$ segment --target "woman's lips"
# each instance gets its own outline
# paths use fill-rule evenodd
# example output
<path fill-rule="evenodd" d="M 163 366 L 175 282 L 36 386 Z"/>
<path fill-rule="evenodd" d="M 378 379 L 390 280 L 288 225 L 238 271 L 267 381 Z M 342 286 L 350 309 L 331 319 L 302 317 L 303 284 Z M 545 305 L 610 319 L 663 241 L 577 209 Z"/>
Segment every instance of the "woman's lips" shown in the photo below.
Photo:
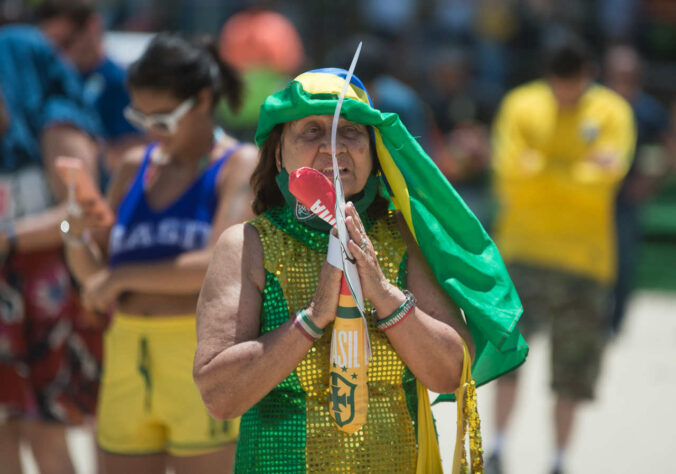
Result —
<path fill-rule="evenodd" d="M 333 179 L 333 167 L 329 167 L 321 169 L 319 171 L 330 179 Z M 338 167 L 341 178 L 349 174 L 349 172 L 348 168 L 344 167 Z"/>

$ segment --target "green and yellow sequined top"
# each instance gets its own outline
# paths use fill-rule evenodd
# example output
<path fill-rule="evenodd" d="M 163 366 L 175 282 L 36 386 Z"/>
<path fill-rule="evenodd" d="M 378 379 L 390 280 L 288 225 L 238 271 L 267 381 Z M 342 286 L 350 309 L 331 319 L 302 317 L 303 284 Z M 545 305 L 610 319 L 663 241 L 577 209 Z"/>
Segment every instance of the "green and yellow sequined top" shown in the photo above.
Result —
<path fill-rule="evenodd" d="M 415 472 L 417 452 L 416 435 L 417 403 L 416 380 L 398 356 L 384 333 L 376 330 L 373 318 L 368 317 L 368 329 L 371 340 L 373 357 L 368 367 L 368 383 L 369 401 L 367 422 L 360 430 L 351 435 L 337 429 L 329 413 L 329 371 L 331 327 L 327 327 L 324 336 L 316 342 L 294 371 L 258 403 L 242 416 L 234 471 L 242 473 L 365 472 Z M 310 303 L 316 289 L 321 266 L 326 258 L 328 235 L 299 224 L 290 208 L 273 208 L 250 222 L 257 230 L 262 243 L 266 276 L 261 313 L 261 334 L 274 330 Z M 376 221 L 364 216 L 363 222 L 376 252 L 381 269 L 389 281 L 403 288 L 406 280 L 406 249 L 392 212 Z M 370 315 L 370 303 L 366 301 L 366 312 Z"/>

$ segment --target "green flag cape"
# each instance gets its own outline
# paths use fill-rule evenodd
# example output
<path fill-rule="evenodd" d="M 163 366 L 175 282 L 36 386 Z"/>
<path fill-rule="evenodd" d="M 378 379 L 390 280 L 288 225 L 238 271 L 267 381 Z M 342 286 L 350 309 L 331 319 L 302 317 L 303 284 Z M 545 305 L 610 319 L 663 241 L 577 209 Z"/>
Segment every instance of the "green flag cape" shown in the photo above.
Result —
<path fill-rule="evenodd" d="M 498 250 L 477 219 L 427 154 L 394 113 L 383 113 L 373 107 L 361 81 L 353 76 L 341 110 L 341 118 L 372 127 L 381 176 L 395 206 L 402 214 L 440 285 L 462 309 L 473 338 L 476 353 L 471 372 L 478 386 L 520 366 L 526 358 L 528 347 L 516 326 L 523 309 Z M 302 74 L 284 88 L 266 99 L 261 108 L 255 143 L 261 146 L 276 125 L 312 115 L 333 115 L 348 71 L 332 68 L 312 71 Z M 454 399 L 451 394 L 443 394 L 436 400 Z"/>

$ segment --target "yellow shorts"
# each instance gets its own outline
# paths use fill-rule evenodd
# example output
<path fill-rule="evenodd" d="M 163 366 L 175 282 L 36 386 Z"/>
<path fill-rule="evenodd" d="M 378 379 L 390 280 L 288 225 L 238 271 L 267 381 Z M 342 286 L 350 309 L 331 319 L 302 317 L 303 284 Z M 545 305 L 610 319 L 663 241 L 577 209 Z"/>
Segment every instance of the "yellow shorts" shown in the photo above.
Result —
<path fill-rule="evenodd" d="M 228 443 L 237 441 L 240 419 L 224 421 L 215 420 L 206 411 L 199 392 L 192 378 L 192 368 L 196 345 L 195 316 L 141 317 L 117 313 L 105 335 L 103 371 L 98 409 L 97 442 L 103 450 L 117 454 L 152 454 L 166 452 L 178 456 L 191 456 L 213 451 Z"/>

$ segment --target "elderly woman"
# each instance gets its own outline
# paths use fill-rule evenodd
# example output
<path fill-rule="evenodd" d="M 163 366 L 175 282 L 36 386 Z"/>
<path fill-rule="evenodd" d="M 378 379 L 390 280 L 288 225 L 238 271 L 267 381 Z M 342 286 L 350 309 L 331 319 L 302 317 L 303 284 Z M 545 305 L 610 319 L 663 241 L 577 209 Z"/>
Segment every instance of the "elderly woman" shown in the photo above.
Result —
<path fill-rule="evenodd" d="M 459 385 L 466 345 L 474 355 L 475 342 L 452 296 L 466 308 L 489 313 L 488 304 L 472 292 L 494 293 L 486 298 L 516 319 L 519 313 L 518 302 L 491 241 L 447 184 L 444 205 L 458 222 L 467 224 L 470 233 L 436 225 L 440 240 L 455 242 L 454 257 L 444 263 L 458 267 L 446 290 L 416 243 L 426 235 L 411 235 L 410 223 L 419 223 L 420 210 L 426 208 L 412 192 L 405 203 L 406 183 L 397 182 L 398 167 L 384 143 L 399 134 L 408 139 L 416 154 L 433 166 L 393 114 L 382 114 L 373 108 L 361 82 L 353 76 L 337 127 L 336 155 L 346 199 L 346 222 L 350 238 L 349 249 L 356 261 L 364 297 L 373 356 L 368 368 L 368 416 L 365 424 L 351 435 L 336 428 L 329 413 L 330 330 L 337 311 L 342 272 L 326 262 L 330 226 L 297 210 L 297 203 L 288 190 L 289 173 L 301 167 L 311 167 L 332 178 L 331 131 L 333 109 L 345 76 L 344 70 L 326 69 L 303 74 L 263 104 L 256 140 L 261 147 L 260 161 L 252 179 L 256 220 L 228 228 L 219 240 L 203 286 L 197 310 L 198 343 L 193 375 L 211 415 L 226 419 L 243 415 L 235 467 L 240 472 L 373 471 L 415 472 L 418 453 L 416 380 L 435 392 L 453 392 Z M 379 174 L 385 175 L 393 201 L 403 208 L 402 213 L 390 211 L 381 191 Z M 416 304 L 398 324 L 385 328 L 381 322 L 407 305 Z M 314 338 L 296 322 L 300 309 L 315 330 Z M 474 239 L 473 249 L 465 250 L 457 241 Z M 478 266 L 491 266 L 494 270 L 482 273 Z M 486 350 L 485 338 L 480 338 L 482 351 Z"/>

